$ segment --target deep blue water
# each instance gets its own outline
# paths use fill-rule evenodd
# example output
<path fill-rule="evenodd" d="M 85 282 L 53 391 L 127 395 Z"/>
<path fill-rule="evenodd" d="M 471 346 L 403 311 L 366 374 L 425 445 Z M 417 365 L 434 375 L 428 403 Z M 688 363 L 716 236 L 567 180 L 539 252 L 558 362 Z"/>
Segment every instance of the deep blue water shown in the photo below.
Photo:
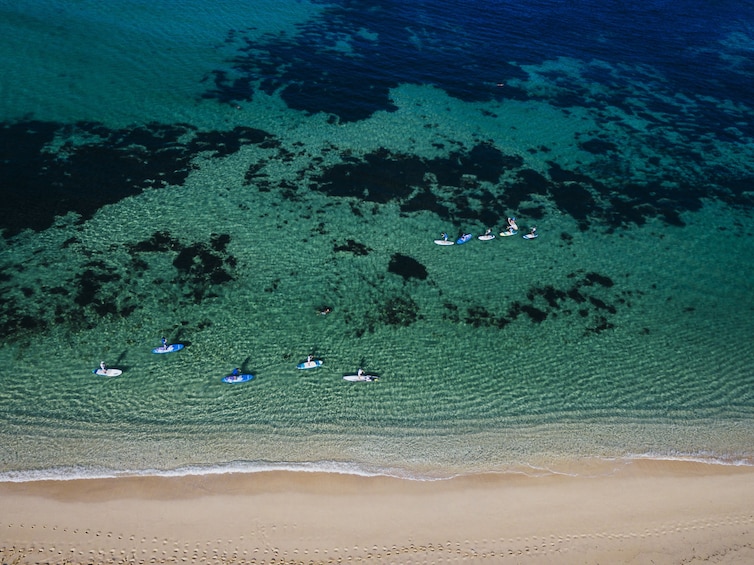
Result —
<path fill-rule="evenodd" d="M 655 86 L 672 95 L 709 96 L 746 104 L 752 102 L 748 80 L 753 72 L 749 46 L 722 46 L 729 34 L 747 34 L 754 11 L 752 3 L 722 2 L 712 7 L 706 2 L 518 2 L 493 2 L 481 6 L 472 2 L 386 2 L 376 6 L 370 2 L 326 3 L 325 15 L 306 25 L 296 37 L 280 36 L 245 45 L 234 63 L 242 78 L 232 83 L 220 81 L 218 96 L 239 101 L 254 94 L 246 81 L 261 81 L 261 90 L 272 91 L 282 88 L 282 96 L 291 107 L 313 112 L 331 112 L 343 120 L 363 119 L 377 109 L 390 109 L 387 90 L 401 83 L 433 84 L 466 102 L 527 95 L 513 88 L 494 88 L 512 78 L 526 78 L 519 66 L 536 64 L 566 56 L 588 62 L 597 59 L 615 67 L 626 65 L 618 77 L 595 74 L 584 78 L 605 83 L 614 90 L 608 103 L 618 103 L 627 93 L 628 81 L 648 80 L 643 74 L 649 70 L 658 79 Z M 348 36 L 351 51 L 347 54 L 334 49 L 336 40 Z M 724 125 L 711 105 L 709 121 L 698 126 Z M 730 54 L 744 59 L 733 66 L 725 57 Z M 364 38 L 363 29 L 377 38 Z M 571 85 L 577 95 L 580 85 Z"/>

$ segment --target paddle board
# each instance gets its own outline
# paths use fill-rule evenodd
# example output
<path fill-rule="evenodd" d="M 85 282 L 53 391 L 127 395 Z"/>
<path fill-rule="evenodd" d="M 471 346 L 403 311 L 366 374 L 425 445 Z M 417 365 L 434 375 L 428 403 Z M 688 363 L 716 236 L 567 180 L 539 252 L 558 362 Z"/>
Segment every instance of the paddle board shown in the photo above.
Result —
<path fill-rule="evenodd" d="M 345 375 L 343 378 L 344 380 L 354 382 L 366 382 L 375 381 L 380 378 L 376 375 L 363 374 L 361 375 Z"/>
<path fill-rule="evenodd" d="M 110 368 L 106 369 L 97 368 L 92 371 L 95 375 L 102 376 L 113 377 L 120 376 L 123 370 Z"/>
<path fill-rule="evenodd" d="M 495 238 L 495 235 L 491 234 L 484 234 L 486 235 L 482 235 L 478 236 L 478 239 L 482 241 L 487 241 L 491 240 Z"/>
<path fill-rule="evenodd" d="M 448 240 L 441 239 L 437 239 L 433 241 L 435 244 L 444 246 L 453 245 L 454 245 L 455 242 Z"/>
<path fill-rule="evenodd" d="M 514 230 L 505 230 L 507 231 L 500 232 L 500 234 L 498 235 L 505 237 L 509 236 L 516 235 L 518 232 Z"/>
<path fill-rule="evenodd" d="M 165 347 L 162 346 L 152 349 L 152 353 L 157 354 L 163 354 L 178 351 L 184 348 L 184 344 L 172 344 Z"/>
<path fill-rule="evenodd" d="M 456 243 L 460 245 L 465 243 L 472 239 L 472 234 L 464 234 L 456 240 Z"/>
<path fill-rule="evenodd" d="M 226 383 L 233 384 L 250 381 L 255 377 L 251 374 L 247 374 L 231 375 L 233 374 L 223 377 L 222 381 Z"/>
<path fill-rule="evenodd" d="M 523 238 L 528 240 L 537 238 L 538 236 L 538 234 L 527 234 L 522 236 Z"/>
<path fill-rule="evenodd" d="M 319 367 L 323 364 L 323 361 L 319 359 L 315 359 L 315 360 L 303 362 L 298 364 L 296 369 L 304 370 L 311 369 Z"/>

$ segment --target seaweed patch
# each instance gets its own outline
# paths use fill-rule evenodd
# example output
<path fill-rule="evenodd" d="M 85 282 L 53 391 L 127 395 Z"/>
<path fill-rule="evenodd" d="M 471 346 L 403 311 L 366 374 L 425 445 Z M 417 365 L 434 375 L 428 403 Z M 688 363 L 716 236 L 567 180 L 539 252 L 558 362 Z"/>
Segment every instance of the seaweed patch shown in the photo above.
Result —
<path fill-rule="evenodd" d="M 329 167 L 310 175 L 310 188 L 333 197 L 356 198 L 360 200 L 379 204 L 398 202 L 403 213 L 428 209 L 446 220 L 476 220 L 492 225 L 507 213 L 506 189 L 492 187 L 507 172 L 522 164 L 520 157 L 506 155 L 493 145 L 485 142 L 477 145 L 467 151 L 455 151 L 444 157 L 424 159 L 417 156 L 391 152 L 384 148 L 367 154 L 359 161 L 348 156 L 343 162 Z"/>
<path fill-rule="evenodd" d="M 352 254 L 356 256 L 366 256 L 373 250 L 364 244 L 349 238 L 344 244 L 336 244 L 332 247 L 334 252 L 347 252 Z"/>
<path fill-rule="evenodd" d="M 413 278 L 420 280 L 425 280 L 428 275 L 427 268 L 414 258 L 398 253 L 392 255 L 388 267 L 388 272 L 399 275 L 406 280 Z"/>
<path fill-rule="evenodd" d="M 0 176 L 4 179 L 0 186 L 0 228 L 7 239 L 25 229 L 40 231 L 51 226 L 56 217 L 74 211 L 82 219 L 88 219 L 100 208 L 147 189 L 183 184 L 195 166 L 192 160 L 204 152 L 213 157 L 222 157 L 237 152 L 243 145 L 272 143 L 273 139 L 269 133 L 254 128 L 238 127 L 228 131 L 199 132 L 192 126 L 183 124 L 173 125 L 153 123 L 130 129 L 109 129 L 97 122 L 78 122 L 72 125 L 54 122 L 26 121 L 0 124 Z"/>
<path fill-rule="evenodd" d="M 453 323 L 464 323 L 476 327 L 494 327 L 501 329 L 523 317 L 536 324 L 541 324 L 551 317 L 562 315 L 572 315 L 576 306 L 575 313 L 586 322 L 584 333 L 598 333 L 616 327 L 609 318 L 617 313 L 620 306 L 631 307 L 625 296 L 633 293 L 622 292 L 611 296 L 606 291 L 612 288 L 614 283 L 609 277 L 593 272 L 588 273 L 571 273 L 567 278 L 577 279 L 571 286 L 564 288 L 557 288 L 551 285 L 531 287 L 526 293 L 526 301 L 519 300 L 511 302 L 503 314 L 497 314 L 478 304 L 467 306 L 464 313 L 458 305 L 445 302 L 443 318 Z M 595 295 L 596 287 L 601 289 L 601 296 Z"/>
<path fill-rule="evenodd" d="M 379 320 L 386 325 L 397 326 L 408 326 L 419 320 L 419 308 L 415 301 L 407 296 L 397 296 L 388 299 L 383 303 L 379 311 Z"/>
<path fill-rule="evenodd" d="M 44 332 L 54 325 L 67 325 L 71 330 L 92 329 L 102 322 L 102 318 L 127 318 L 140 308 L 148 308 L 157 303 L 164 307 L 181 308 L 216 296 L 216 287 L 235 280 L 236 258 L 227 251 L 232 238 L 227 234 L 212 234 L 207 242 L 185 243 L 164 231 L 157 231 L 147 239 L 97 252 L 83 248 L 82 243 L 64 242 L 63 248 L 78 245 L 77 254 L 88 259 L 80 265 L 79 271 L 67 277 L 52 265 L 40 271 L 35 284 L 18 285 L 13 265 L 6 265 L 0 287 L 0 337 L 7 340 L 20 340 L 33 333 Z M 159 275 L 172 270 L 173 276 L 168 285 Z M 155 267 L 154 273 L 150 272 L 150 267 Z M 168 301 L 164 295 L 171 295 Z"/>
<path fill-rule="evenodd" d="M 422 83 L 433 83 L 453 97 L 469 101 L 490 100 L 504 96 L 502 89 L 480 88 L 481 83 L 505 77 L 525 78 L 525 72 L 502 59 L 497 49 L 475 33 L 473 21 L 447 27 L 444 32 L 415 24 L 426 19 L 426 10 L 440 9 L 424 4 L 419 8 L 406 4 L 349 1 L 345 3 L 331 2 L 322 7 L 321 14 L 302 24 L 296 34 L 270 33 L 257 37 L 234 30 L 228 33 L 227 42 L 235 51 L 226 68 L 215 69 L 208 77 L 212 85 L 202 97 L 230 104 L 253 100 L 256 91 L 279 95 L 290 108 L 312 114 L 321 113 L 329 115 L 331 124 L 366 120 L 378 111 L 393 112 L 396 108 L 391 98 L 391 90 L 399 85 L 416 83 L 415 68 L 444 69 L 441 73 L 422 76 Z M 523 96 L 523 92 L 510 88 L 505 94 Z M 460 54 L 457 45 L 466 45 Z"/>

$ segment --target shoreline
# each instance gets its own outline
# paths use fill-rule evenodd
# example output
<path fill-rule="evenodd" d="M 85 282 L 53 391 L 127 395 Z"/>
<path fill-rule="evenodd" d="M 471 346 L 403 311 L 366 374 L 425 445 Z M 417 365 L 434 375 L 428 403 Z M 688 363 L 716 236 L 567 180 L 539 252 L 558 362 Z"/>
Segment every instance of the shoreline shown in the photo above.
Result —
<path fill-rule="evenodd" d="M 289 462 L 245 462 L 241 461 L 212 465 L 190 465 L 169 469 L 120 470 L 101 468 L 89 470 L 80 466 L 67 466 L 36 470 L 0 471 L 0 485 L 6 483 L 38 483 L 42 482 L 152 478 L 171 478 L 178 479 L 190 477 L 248 475 L 271 473 L 301 473 L 352 476 L 367 478 L 379 477 L 420 482 L 446 481 L 459 478 L 485 475 L 520 476 L 534 478 L 552 475 L 563 475 L 587 478 L 597 476 L 610 475 L 634 464 L 665 463 L 671 464 L 684 463 L 714 467 L 749 467 L 754 470 L 754 460 L 750 457 L 723 458 L 686 456 L 668 457 L 644 455 L 618 457 L 603 457 L 559 458 L 528 465 L 519 464 L 496 470 L 482 469 L 439 473 L 436 469 L 420 471 L 397 467 L 386 467 L 337 461 Z"/>
<path fill-rule="evenodd" d="M 146 476 L 0 483 L 0 497 L 5 511 L 0 519 L 2 562 L 103 563 L 168 563 L 233 562 L 259 563 L 416 562 L 639 563 L 672 563 L 717 555 L 726 563 L 754 561 L 754 468 L 683 461 L 635 460 L 609 474 L 526 476 L 514 474 L 467 475 L 439 481 L 417 481 L 381 476 L 368 477 L 335 473 L 283 471 L 166 477 Z"/>

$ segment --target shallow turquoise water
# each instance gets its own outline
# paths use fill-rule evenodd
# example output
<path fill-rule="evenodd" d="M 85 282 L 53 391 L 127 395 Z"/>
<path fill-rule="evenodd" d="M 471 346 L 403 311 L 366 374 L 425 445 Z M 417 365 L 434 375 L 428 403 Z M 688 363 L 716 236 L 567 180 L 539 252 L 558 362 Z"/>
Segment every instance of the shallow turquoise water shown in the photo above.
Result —
<path fill-rule="evenodd" d="M 392 111 L 378 110 L 361 120 L 289 107 L 281 89 L 230 102 L 204 97 L 217 67 L 240 74 L 227 63 L 245 41 L 294 36 L 324 8 L 299 2 L 258 6 L 252 17 L 236 2 L 201 11 L 202 3 L 184 4 L 193 14 L 132 2 L 111 14 L 84 2 L 73 10 L 55 2 L 36 2 L 6 21 L 8 36 L 49 35 L 58 49 L 87 55 L 57 61 L 31 48 L 13 55 L 18 81 L 3 84 L 5 124 L 32 119 L 55 125 L 55 141 L 44 148 L 64 161 L 99 134 L 80 120 L 132 133 L 147 124 L 193 124 L 164 148 L 206 133 L 249 127 L 266 131 L 275 142 L 242 142 L 235 151 L 222 144 L 190 154 L 185 178 L 162 186 L 157 175 L 141 189 L 84 212 L 57 213 L 51 226 L 9 234 L 0 244 L 5 333 L 0 356 L 0 471 L 9 480 L 37 477 L 294 467 L 431 477 L 467 472 L 557 469 L 578 458 L 685 457 L 751 465 L 754 418 L 752 359 L 752 219 L 745 191 L 733 202 L 711 188 L 698 210 L 692 202 L 698 182 L 719 183 L 722 166 L 734 176 L 745 170 L 753 148 L 744 123 L 734 138 L 701 137 L 662 117 L 716 95 L 705 90 L 675 99 L 646 93 L 647 68 L 567 58 L 521 63 L 528 76 L 509 81 L 530 96 L 471 101 L 442 89 L 416 69 L 416 81 L 391 88 Z M 514 213 L 523 226 L 537 225 L 542 236 L 533 242 L 514 237 L 445 248 L 431 243 L 442 231 L 484 231 L 484 210 L 520 185 L 519 168 L 553 175 L 552 163 L 585 176 L 562 180 L 560 197 L 537 192 L 534 180 Z M 671 195 L 673 210 L 614 225 L 618 200 L 580 217 L 572 203 L 579 187 L 600 181 L 615 188 L 642 181 L 662 196 L 646 198 L 659 210 Z M 435 164 L 460 148 L 493 147 L 518 160 L 495 182 L 485 180 L 491 155 L 483 158 L 452 187 L 441 181 L 452 165 Z M 446 217 L 439 208 L 406 210 L 404 200 L 376 196 L 431 161 L 424 178 L 435 196 L 454 211 Z M 320 176 L 341 165 L 375 157 L 389 151 L 384 169 L 355 170 L 352 185 L 364 185 L 361 196 L 329 194 Z M 642 99 L 644 114 L 598 103 L 603 89 Z M 578 77 L 595 97 L 564 108 L 564 77 Z M 255 373 L 255 381 L 228 387 L 219 380 L 236 366 Z M 345 383 L 341 377 L 361 366 L 382 376 L 376 383 Z M 150 353 L 164 335 L 187 346 L 182 352 L 159 356 Z M 350 56 L 346 44 L 377 41 L 368 29 L 333 41 Z M 583 139 L 609 139 L 620 151 L 606 154 L 583 148 Z M 390 272 L 397 255 L 413 258 L 426 271 Z M 304 373 L 294 368 L 309 352 L 325 360 L 324 367 Z M 111 380 L 90 374 L 102 360 L 125 371 Z M 747 113 L 741 102 L 718 101 L 733 116 Z M 619 84 L 597 80 L 595 67 L 622 77 Z M 62 10 L 69 25 L 54 27 L 46 17 Z M 708 160 L 701 164 L 687 156 L 702 147 Z M 677 141 L 675 146 L 650 143 L 658 134 Z M 473 161 L 472 153 L 460 153 L 457 166 Z M 641 211 L 649 205 L 638 200 L 627 208 Z M 318 315 L 322 305 L 334 306 L 330 316 Z M 405 169 L 391 168 L 407 154 Z M 101 192 L 111 190 L 105 170 Z M 660 192 L 669 185 L 684 196 Z"/>

